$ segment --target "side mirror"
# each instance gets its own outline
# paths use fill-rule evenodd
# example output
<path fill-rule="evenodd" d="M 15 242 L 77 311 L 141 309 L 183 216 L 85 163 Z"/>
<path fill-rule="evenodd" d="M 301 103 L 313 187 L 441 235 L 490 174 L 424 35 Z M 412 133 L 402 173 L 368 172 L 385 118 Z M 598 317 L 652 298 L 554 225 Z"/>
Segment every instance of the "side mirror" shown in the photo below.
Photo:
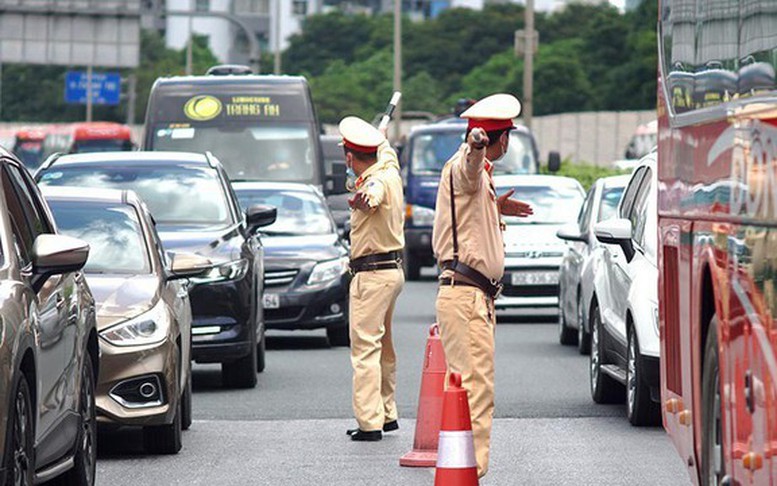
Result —
<path fill-rule="evenodd" d="M 559 171 L 561 166 L 561 160 L 560 153 L 556 151 L 551 151 L 548 155 L 548 168 L 549 172 L 554 173 Z"/>
<path fill-rule="evenodd" d="M 172 280 L 189 278 L 201 276 L 209 271 L 213 268 L 212 261 L 199 255 L 183 252 L 177 252 L 172 255 L 171 271 L 168 276 L 168 280 Z"/>
<path fill-rule="evenodd" d="M 327 176 L 327 195 L 338 195 L 347 193 L 346 187 L 346 166 L 344 162 L 332 162 L 332 173 Z"/>
<path fill-rule="evenodd" d="M 254 205 L 251 206 L 245 211 L 247 224 L 249 233 L 252 234 L 259 228 L 271 225 L 277 220 L 277 208 L 270 206 Z"/>
<path fill-rule="evenodd" d="M 33 269 L 33 287 L 36 292 L 40 289 L 47 278 L 54 275 L 77 271 L 83 268 L 88 258 L 89 252 L 89 245 L 81 240 L 63 235 L 51 234 L 42 234 L 37 237 L 34 243 L 32 259 Z"/>
<path fill-rule="evenodd" d="M 621 246 L 628 262 L 630 262 L 634 256 L 635 252 L 631 238 L 632 226 L 630 220 L 619 218 L 613 218 L 597 223 L 594 227 L 594 233 L 599 241 L 605 244 L 612 244 Z"/>
<path fill-rule="evenodd" d="M 561 239 L 567 241 L 573 241 L 582 242 L 587 244 L 588 240 L 586 236 L 580 233 L 579 228 L 576 224 L 570 224 L 565 226 L 557 231 L 556 236 Z"/>

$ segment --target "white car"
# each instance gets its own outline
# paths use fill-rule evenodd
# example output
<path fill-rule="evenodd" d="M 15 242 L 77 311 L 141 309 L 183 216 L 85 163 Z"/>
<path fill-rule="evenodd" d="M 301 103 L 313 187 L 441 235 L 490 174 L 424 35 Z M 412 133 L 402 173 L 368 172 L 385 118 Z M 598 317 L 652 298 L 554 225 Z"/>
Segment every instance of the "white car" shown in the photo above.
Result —
<path fill-rule="evenodd" d="M 587 354 L 590 349 L 590 327 L 587 323 L 593 291 L 595 250 L 602 245 L 596 238 L 593 231 L 594 225 L 615 215 L 622 194 L 630 178 L 625 175 L 598 179 L 590 189 L 578 215 L 576 222 L 568 225 L 558 231 L 558 237 L 567 241 L 567 249 L 560 268 L 559 285 L 559 340 L 561 344 L 568 345 L 577 343 L 580 354 Z"/>
<path fill-rule="evenodd" d="M 594 292 L 590 314 L 591 336 L 590 369 L 590 386 L 593 400 L 598 403 L 610 403 L 626 399 L 628 418 L 633 425 L 654 425 L 660 422 L 660 348 L 657 309 L 657 198 L 656 155 L 654 151 L 642 159 L 639 165 L 632 174 L 619 205 L 616 217 L 597 223 L 594 227 L 596 238 L 605 245 L 596 250 L 597 267 L 594 276 Z"/>
<path fill-rule="evenodd" d="M 506 227 L 504 232 L 505 252 L 505 274 L 503 280 L 504 290 L 495 303 L 497 309 L 529 309 L 533 315 L 547 314 L 556 315 L 558 307 L 558 284 L 559 268 L 566 249 L 565 242 L 556 236 L 558 230 L 575 219 L 584 198 L 584 190 L 578 181 L 569 177 L 537 175 L 506 176 L 494 176 L 496 191 L 500 195 L 511 189 L 515 189 L 514 198 L 531 204 L 535 214 L 529 218 L 503 217 Z"/>

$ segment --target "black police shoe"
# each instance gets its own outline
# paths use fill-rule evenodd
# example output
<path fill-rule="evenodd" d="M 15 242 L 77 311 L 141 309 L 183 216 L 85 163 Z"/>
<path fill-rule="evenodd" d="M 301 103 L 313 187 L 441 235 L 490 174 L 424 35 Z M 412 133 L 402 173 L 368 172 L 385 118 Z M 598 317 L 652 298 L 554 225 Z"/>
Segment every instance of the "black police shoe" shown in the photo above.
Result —
<path fill-rule="evenodd" d="M 395 421 L 385 422 L 383 428 L 383 432 L 390 432 L 395 431 L 399 429 L 399 425 L 397 420 L 393 420 Z"/>
<path fill-rule="evenodd" d="M 359 429 L 351 430 L 347 432 L 353 441 L 365 441 L 369 442 L 382 440 L 382 433 L 380 430 L 374 431 L 363 431 Z"/>

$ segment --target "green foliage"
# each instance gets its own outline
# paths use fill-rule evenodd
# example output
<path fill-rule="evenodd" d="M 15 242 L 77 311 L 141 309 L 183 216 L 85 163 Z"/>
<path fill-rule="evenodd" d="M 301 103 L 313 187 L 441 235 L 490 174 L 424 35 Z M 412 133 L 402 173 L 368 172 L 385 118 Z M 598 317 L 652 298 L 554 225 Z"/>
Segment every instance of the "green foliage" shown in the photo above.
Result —
<path fill-rule="evenodd" d="M 597 110 L 649 109 L 655 105 L 656 75 L 655 0 L 648 0 L 635 12 L 623 14 L 609 4 L 595 5 L 571 4 L 559 12 L 537 14 L 536 25 L 540 33 L 540 48 L 535 60 L 534 97 L 536 114 Z M 509 3 L 487 5 L 482 11 L 449 8 L 435 19 L 422 22 L 403 21 L 403 73 L 404 109 L 448 113 L 457 98 L 480 98 L 489 94 L 506 91 L 522 96 L 523 63 L 513 52 L 514 31 L 523 27 L 523 6 Z M 392 48 L 392 17 L 388 15 L 368 16 L 331 13 L 307 18 L 304 30 L 293 38 L 284 56 L 284 72 L 309 76 L 322 122 L 332 123 L 345 114 L 354 113 L 370 118 L 382 110 L 389 95 L 393 67 Z M 366 69 L 377 69 L 376 73 L 364 74 Z"/>
<path fill-rule="evenodd" d="M 591 187 L 596 180 L 603 177 L 626 174 L 627 173 L 619 170 L 607 167 L 601 167 L 585 163 L 572 163 L 568 158 L 562 162 L 560 170 L 554 174 L 556 175 L 570 177 L 579 181 L 586 191 Z M 540 172 L 544 174 L 549 174 L 547 167 L 543 165 Z"/>

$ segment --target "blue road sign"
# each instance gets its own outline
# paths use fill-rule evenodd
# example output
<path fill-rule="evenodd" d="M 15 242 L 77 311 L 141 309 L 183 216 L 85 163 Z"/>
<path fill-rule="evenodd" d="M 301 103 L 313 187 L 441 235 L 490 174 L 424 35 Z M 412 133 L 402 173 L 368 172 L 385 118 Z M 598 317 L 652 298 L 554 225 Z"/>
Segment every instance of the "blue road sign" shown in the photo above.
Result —
<path fill-rule="evenodd" d="M 121 83 L 121 78 L 119 73 L 113 72 L 93 72 L 92 77 L 92 103 L 98 105 L 118 105 L 120 101 Z M 83 71 L 68 71 L 66 74 L 65 87 L 65 103 L 86 104 L 87 98 L 87 73 Z"/>

